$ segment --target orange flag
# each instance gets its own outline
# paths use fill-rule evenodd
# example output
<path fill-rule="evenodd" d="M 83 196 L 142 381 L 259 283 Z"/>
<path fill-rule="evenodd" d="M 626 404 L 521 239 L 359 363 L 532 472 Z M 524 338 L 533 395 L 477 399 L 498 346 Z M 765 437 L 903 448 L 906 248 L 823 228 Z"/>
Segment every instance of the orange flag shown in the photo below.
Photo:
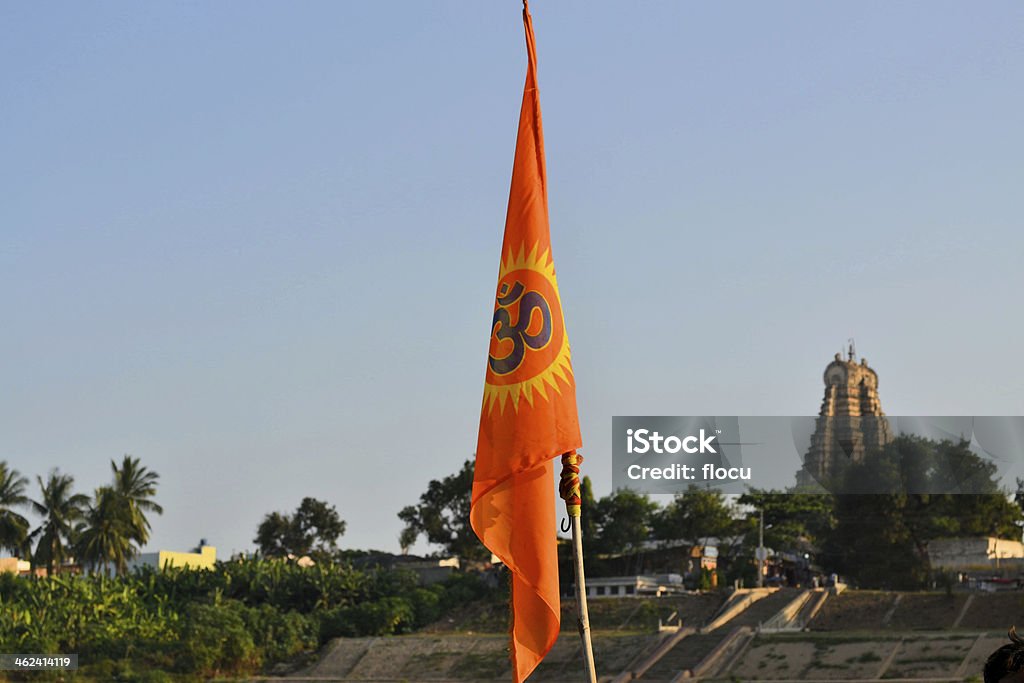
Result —
<path fill-rule="evenodd" d="M 524 681 L 556 642 L 560 624 L 553 458 L 581 447 L 570 353 L 551 254 L 541 116 L 536 77 L 535 41 L 529 9 L 523 2 L 528 63 L 495 300 L 472 495 L 471 524 L 480 539 L 512 572 L 512 608 L 511 653 L 514 681 Z"/>

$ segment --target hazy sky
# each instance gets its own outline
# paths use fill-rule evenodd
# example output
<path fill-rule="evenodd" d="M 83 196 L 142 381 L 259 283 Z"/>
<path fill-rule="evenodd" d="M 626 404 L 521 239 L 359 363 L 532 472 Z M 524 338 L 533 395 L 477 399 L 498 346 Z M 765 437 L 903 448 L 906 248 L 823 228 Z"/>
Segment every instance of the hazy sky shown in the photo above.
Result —
<path fill-rule="evenodd" d="M 398 509 L 416 500 L 429 480 L 454 472 L 475 448 L 490 320 L 525 62 L 519 2 L 181 2 L 3 3 L 0 7 L 0 359 L 0 457 L 33 479 L 58 466 L 87 494 L 108 479 L 110 461 L 130 452 L 162 476 L 151 548 L 187 549 L 204 536 L 224 553 L 248 548 L 264 513 L 293 510 L 304 495 L 327 499 L 349 523 L 343 546 L 397 550 Z M 849 336 L 879 373 L 882 405 L 889 414 L 1022 414 L 1024 147 L 1024 5 L 1018 2 L 625 3 L 534 1 L 554 251 L 576 371 L 587 464 L 599 495 L 610 489 L 612 414 L 814 414 L 820 406 L 823 368 Z"/>

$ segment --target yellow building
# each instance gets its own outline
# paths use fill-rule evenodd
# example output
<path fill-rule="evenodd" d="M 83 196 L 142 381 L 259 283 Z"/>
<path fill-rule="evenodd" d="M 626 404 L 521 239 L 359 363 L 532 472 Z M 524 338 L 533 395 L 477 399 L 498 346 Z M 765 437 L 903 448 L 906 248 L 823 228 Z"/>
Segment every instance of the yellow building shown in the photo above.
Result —
<path fill-rule="evenodd" d="M 4 572 L 18 574 L 28 574 L 30 571 L 30 562 L 13 557 L 9 558 L 0 558 L 0 572 Z"/>
<path fill-rule="evenodd" d="M 143 553 L 138 556 L 130 563 L 130 567 L 148 566 L 159 569 L 170 567 L 185 567 L 193 569 L 208 569 L 213 568 L 216 562 L 216 548 L 212 546 L 202 545 L 199 553 L 162 550 L 150 553 Z"/>

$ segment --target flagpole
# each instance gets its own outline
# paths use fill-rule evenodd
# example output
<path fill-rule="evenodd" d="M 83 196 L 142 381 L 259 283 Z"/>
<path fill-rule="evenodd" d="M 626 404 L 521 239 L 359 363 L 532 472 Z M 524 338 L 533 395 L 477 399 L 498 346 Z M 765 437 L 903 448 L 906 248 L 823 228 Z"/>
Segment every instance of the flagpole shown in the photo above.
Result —
<path fill-rule="evenodd" d="M 559 489 L 571 521 L 571 525 L 576 593 L 578 627 L 582 643 L 585 673 L 589 683 L 597 683 L 588 611 L 582 547 L 581 506 L 579 467 L 584 458 L 574 451 L 561 455 L 562 470 Z"/>

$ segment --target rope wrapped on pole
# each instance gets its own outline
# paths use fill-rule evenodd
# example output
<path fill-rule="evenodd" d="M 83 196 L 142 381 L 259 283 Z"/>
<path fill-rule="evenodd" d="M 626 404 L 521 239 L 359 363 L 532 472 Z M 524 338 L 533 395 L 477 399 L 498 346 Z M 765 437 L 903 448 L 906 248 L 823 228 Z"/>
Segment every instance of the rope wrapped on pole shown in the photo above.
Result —
<path fill-rule="evenodd" d="M 565 503 L 567 512 L 570 517 L 580 517 L 582 504 L 581 495 L 581 486 L 579 477 L 580 465 L 585 459 L 575 451 L 570 451 L 561 456 L 562 471 L 561 471 L 559 487 L 560 496 Z"/>

